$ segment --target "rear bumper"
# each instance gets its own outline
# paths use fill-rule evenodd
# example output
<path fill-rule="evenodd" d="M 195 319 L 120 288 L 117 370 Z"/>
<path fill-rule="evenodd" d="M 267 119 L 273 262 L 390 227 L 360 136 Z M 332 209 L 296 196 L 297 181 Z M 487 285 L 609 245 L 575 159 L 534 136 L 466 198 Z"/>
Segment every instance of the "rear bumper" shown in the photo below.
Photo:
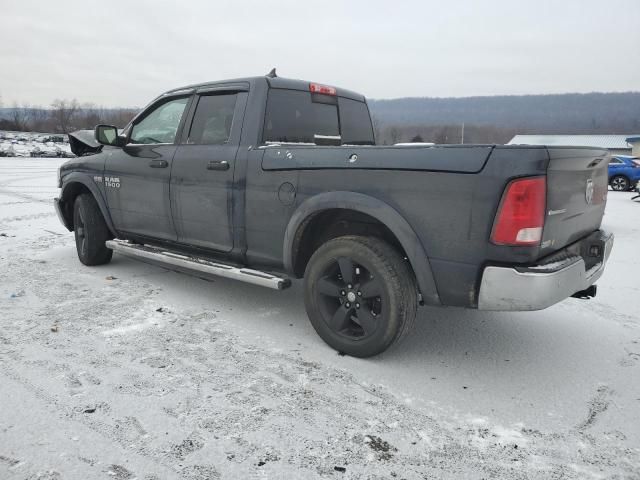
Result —
<path fill-rule="evenodd" d="M 614 234 L 598 231 L 591 235 L 553 256 L 557 258 L 537 265 L 521 267 L 488 266 L 483 271 L 478 300 L 478 309 L 498 311 L 521 311 L 540 310 L 555 304 L 592 285 L 601 277 L 612 248 L 614 240 Z M 597 247 L 599 253 L 595 256 L 591 249 Z"/>

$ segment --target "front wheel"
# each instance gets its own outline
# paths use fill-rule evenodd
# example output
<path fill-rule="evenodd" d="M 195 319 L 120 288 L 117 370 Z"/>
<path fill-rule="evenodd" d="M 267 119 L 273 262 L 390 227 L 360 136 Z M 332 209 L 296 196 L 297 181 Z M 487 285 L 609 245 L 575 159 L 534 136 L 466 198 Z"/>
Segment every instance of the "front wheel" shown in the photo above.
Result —
<path fill-rule="evenodd" d="M 410 330 L 415 320 L 417 305 L 417 290 L 414 276 L 408 264 L 395 248 L 377 237 L 345 236 L 333 239 L 322 245 L 312 256 L 306 268 L 304 284 L 305 305 L 310 321 L 321 338 L 335 350 L 356 357 L 370 357 L 385 351 L 390 345 L 404 337 Z"/>
<path fill-rule="evenodd" d="M 617 175 L 612 178 L 610 182 L 611 187 L 615 191 L 626 191 L 629 189 L 630 183 L 629 179 L 622 175 Z"/>
<path fill-rule="evenodd" d="M 111 261 L 113 251 L 105 246 L 105 242 L 113 237 L 110 232 L 98 205 L 94 197 L 90 194 L 81 194 L 76 199 L 74 205 L 74 230 L 77 252 L 79 260 L 85 265 L 91 266 L 105 264 Z"/>

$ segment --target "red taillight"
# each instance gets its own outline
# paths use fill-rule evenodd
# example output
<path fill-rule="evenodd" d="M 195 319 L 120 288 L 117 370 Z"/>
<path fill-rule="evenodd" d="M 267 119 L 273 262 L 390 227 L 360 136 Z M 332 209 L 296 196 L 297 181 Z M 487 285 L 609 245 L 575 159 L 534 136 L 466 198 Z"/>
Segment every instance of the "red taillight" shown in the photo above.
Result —
<path fill-rule="evenodd" d="M 499 245 L 538 245 L 541 241 L 544 224 L 546 203 L 546 177 L 542 177 L 515 179 L 506 186 L 496 217 L 491 237 L 492 243 Z"/>
<path fill-rule="evenodd" d="M 328 86 L 312 83 L 309 84 L 309 89 L 311 93 L 316 93 L 335 96 L 337 93 L 336 89 L 337 88 Z"/>

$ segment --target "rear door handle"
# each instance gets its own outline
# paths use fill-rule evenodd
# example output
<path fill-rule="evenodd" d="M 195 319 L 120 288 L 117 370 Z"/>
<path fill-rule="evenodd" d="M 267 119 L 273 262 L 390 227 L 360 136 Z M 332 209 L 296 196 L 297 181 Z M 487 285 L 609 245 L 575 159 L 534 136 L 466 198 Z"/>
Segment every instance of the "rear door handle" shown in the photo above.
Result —
<path fill-rule="evenodd" d="M 168 167 L 168 162 L 164 160 L 152 160 L 149 162 L 149 166 L 152 168 L 164 168 Z"/>
<path fill-rule="evenodd" d="M 209 170 L 214 170 L 223 171 L 228 170 L 230 166 L 228 162 L 229 161 L 222 160 L 224 161 L 210 161 L 207 166 L 208 171 Z"/>

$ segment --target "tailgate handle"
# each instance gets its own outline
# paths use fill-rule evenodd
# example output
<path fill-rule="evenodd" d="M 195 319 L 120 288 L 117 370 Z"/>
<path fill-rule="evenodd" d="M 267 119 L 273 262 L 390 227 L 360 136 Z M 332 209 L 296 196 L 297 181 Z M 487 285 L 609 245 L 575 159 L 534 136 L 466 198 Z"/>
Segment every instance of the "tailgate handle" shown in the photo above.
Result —
<path fill-rule="evenodd" d="M 165 168 L 168 166 L 168 162 L 164 160 L 152 160 L 149 162 L 149 166 L 152 168 Z"/>
<path fill-rule="evenodd" d="M 213 170 L 224 171 L 229 169 L 229 163 L 225 160 L 221 160 L 223 161 L 210 161 L 207 166 L 208 171 L 209 170 Z"/>
<path fill-rule="evenodd" d="M 592 168 L 596 166 L 604 159 L 601 158 L 600 158 L 593 160 L 588 166 L 588 168 Z"/>

